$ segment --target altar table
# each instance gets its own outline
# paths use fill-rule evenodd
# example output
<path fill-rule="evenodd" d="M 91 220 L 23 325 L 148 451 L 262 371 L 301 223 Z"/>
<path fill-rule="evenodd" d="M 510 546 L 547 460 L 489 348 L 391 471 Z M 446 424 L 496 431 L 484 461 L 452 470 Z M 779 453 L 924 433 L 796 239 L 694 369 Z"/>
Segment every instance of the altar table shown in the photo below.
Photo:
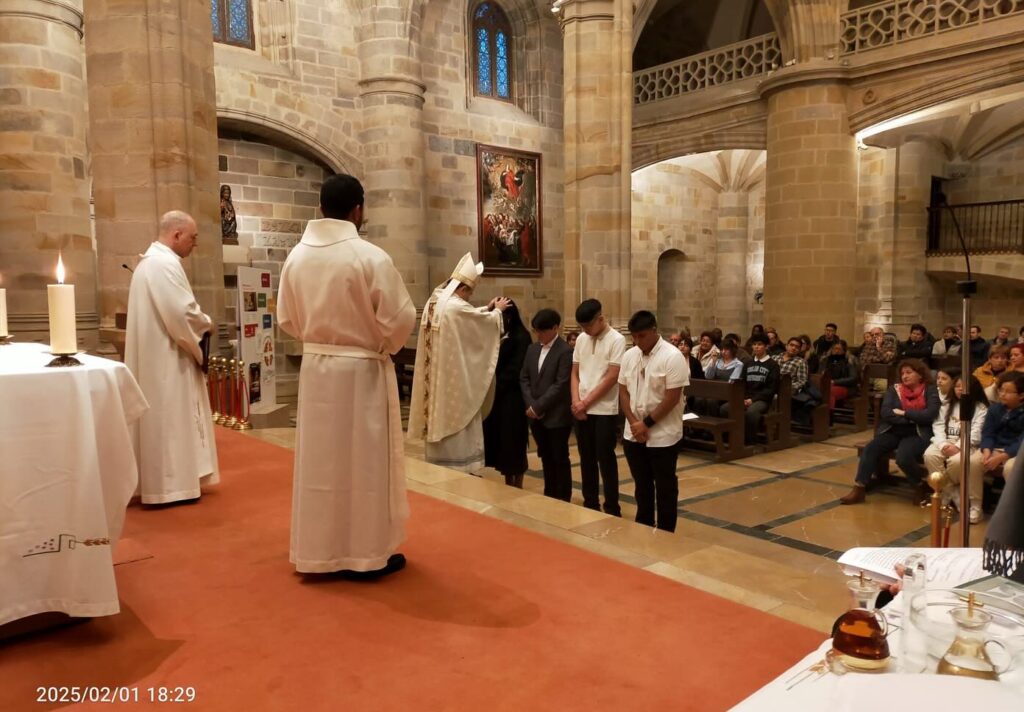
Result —
<path fill-rule="evenodd" d="M 0 347 L 0 625 L 42 612 L 60 612 L 77 617 L 106 616 L 120 611 L 111 555 L 122 528 L 127 507 L 139 481 L 131 425 L 149 407 L 134 377 L 123 363 L 82 354 L 77 356 L 83 365 L 69 368 L 45 368 L 53 356 L 40 344 L 12 344 Z"/>

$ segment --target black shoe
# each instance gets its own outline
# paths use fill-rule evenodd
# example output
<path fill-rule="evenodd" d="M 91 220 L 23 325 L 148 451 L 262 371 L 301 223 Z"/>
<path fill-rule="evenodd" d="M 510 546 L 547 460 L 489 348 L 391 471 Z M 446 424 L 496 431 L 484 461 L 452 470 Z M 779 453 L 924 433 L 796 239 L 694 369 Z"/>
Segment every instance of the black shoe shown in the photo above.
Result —
<path fill-rule="evenodd" d="M 402 553 L 397 553 L 390 556 L 385 567 L 376 570 L 368 571 L 360 571 L 344 570 L 339 572 L 341 578 L 354 581 L 372 581 L 402 570 L 406 564 L 406 559 Z"/>
<path fill-rule="evenodd" d="M 584 502 L 584 506 L 585 508 L 597 511 L 601 511 L 601 506 L 597 503 L 590 503 Z"/>
<path fill-rule="evenodd" d="M 603 511 L 611 516 L 622 517 L 621 510 L 619 507 L 610 508 L 606 506 Z"/>

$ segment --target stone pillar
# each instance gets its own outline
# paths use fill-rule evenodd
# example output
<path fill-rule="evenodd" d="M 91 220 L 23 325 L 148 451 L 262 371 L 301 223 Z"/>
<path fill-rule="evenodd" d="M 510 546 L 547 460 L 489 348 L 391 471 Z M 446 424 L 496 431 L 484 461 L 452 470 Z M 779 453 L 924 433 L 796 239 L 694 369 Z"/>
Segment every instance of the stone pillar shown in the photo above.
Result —
<path fill-rule="evenodd" d="M 581 299 L 595 297 L 603 303 L 605 313 L 616 327 L 623 326 L 630 315 L 630 254 L 632 79 L 632 4 L 626 0 L 567 0 L 561 7 L 564 41 L 564 130 L 565 176 L 564 248 L 565 314 L 572 315 Z"/>
<path fill-rule="evenodd" d="M 224 305 L 223 263 L 219 215 L 217 134 L 210 6 L 206 0 L 139 0 L 130 4 L 116 0 L 89 0 L 86 9 L 86 51 L 89 87 L 92 170 L 100 283 L 101 318 L 106 326 L 113 323 L 115 313 L 126 311 L 130 275 L 121 264 L 133 265 L 157 235 L 159 219 L 164 212 L 175 209 L 187 211 L 195 218 L 199 231 L 198 247 L 184 264 L 200 306 L 219 323 L 223 321 Z"/>
<path fill-rule="evenodd" d="M 784 334 L 817 333 L 829 320 L 838 324 L 841 335 L 856 342 L 854 329 L 857 204 L 857 153 L 847 118 L 844 88 L 833 80 L 799 82 L 798 76 L 780 73 L 773 86 L 763 89 L 768 96 L 764 256 L 764 320 Z"/>
<path fill-rule="evenodd" d="M 364 176 L 359 176 L 366 192 L 366 229 L 368 238 L 388 252 L 402 275 L 411 297 L 418 308 L 423 306 L 432 288 L 427 261 L 424 141 L 422 127 L 425 86 L 421 80 L 420 62 L 415 55 L 415 39 L 409 36 L 419 24 L 417 2 L 408 10 L 409 0 L 363 0 L 361 36 L 359 54 L 362 78 L 359 82 L 363 119 L 360 139 L 363 149 Z M 446 273 L 433 278 L 438 282 L 447 277 Z"/>
<path fill-rule="evenodd" d="M 716 244 L 714 324 L 728 332 L 734 330 L 742 334 L 748 333 L 748 306 L 752 300 L 747 284 L 749 192 L 723 190 L 719 195 L 719 201 Z"/>
<path fill-rule="evenodd" d="M 56 283 L 55 269 L 60 252 L 68 272 L 68 282 L 75 284 L 78 338 L 81 345 L 90 350 L 97 345 L 96 277 L 94 247 L 89 218 L 89 188 L 86 176 L 86 91 L 83 75 L 84 66 L 82 0 L 66 0 L 60 4 L 41 0 L 9 0 L 0 5 L 0 169 L 0 287 L 6 288 L 10 331 L 17 341 L 49 341 L 46 285 Z"/>
<path fill-rule="evenodd" d="M 892 310 L 891 329 L 903 339 L 908 334 L 910 325 L 922 321 L 935 335 L 941 335 L 944 310 L 942 286 L 926 276 L 924 268 L 928 238 L 927 230 L 932 176 L 943 175 L 946 161 L 945 146 L 936 138 L 914 138 L 895 150 L 896 166 L 895 216 L 890 263 Z M 957 293 L 949 283 L 946 290 L 952 295 Z"/>

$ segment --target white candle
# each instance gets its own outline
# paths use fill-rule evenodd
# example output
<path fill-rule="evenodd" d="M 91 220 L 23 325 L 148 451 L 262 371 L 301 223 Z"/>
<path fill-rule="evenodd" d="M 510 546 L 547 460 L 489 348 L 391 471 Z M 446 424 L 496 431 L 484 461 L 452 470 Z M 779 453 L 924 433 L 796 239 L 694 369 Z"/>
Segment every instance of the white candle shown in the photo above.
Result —
<path fill-rule="evenodd" d="M 48 286 L 48 297 L 51 352 L 55 354 L 72 354 L 78 352 L 76 331 L 74 285 L 63 285 L 65 275 L 64 264 L 59 256 L 57 271 L 58 284 Z"/>
<path fill-rule="evenodd" d="M 5 288 L 0 288 L 0 338 L 9 336 L 8 330 L 7 317 L 6 292 Z"/>

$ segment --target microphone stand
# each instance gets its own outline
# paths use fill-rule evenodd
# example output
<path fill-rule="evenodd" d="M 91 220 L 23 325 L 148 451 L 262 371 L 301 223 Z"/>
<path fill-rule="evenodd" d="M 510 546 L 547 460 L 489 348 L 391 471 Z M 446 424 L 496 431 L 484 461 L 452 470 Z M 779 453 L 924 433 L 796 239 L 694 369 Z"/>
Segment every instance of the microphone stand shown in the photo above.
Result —
<path fill-rule="evenodd" d="M 963 394 L 960 400 L 960 512 L 961 547 L 970 548 L 970 508 L 969 485 L 971 453 L 971 427 L 976 403 L 969 389 L 972 375 L 970 358 L 971 296 L 977 293 L 977 283 L 972 277 L 969 254 L 964 237 L 955 213 L 943 193 L 938 198 L 951 216 L 966 261 L 967 279 L 956 282 L 957 290 L 962 296 L 962 321 L 964 333 L 969 337 L 966 345 L 961 339 L 961 378 Z"/>

